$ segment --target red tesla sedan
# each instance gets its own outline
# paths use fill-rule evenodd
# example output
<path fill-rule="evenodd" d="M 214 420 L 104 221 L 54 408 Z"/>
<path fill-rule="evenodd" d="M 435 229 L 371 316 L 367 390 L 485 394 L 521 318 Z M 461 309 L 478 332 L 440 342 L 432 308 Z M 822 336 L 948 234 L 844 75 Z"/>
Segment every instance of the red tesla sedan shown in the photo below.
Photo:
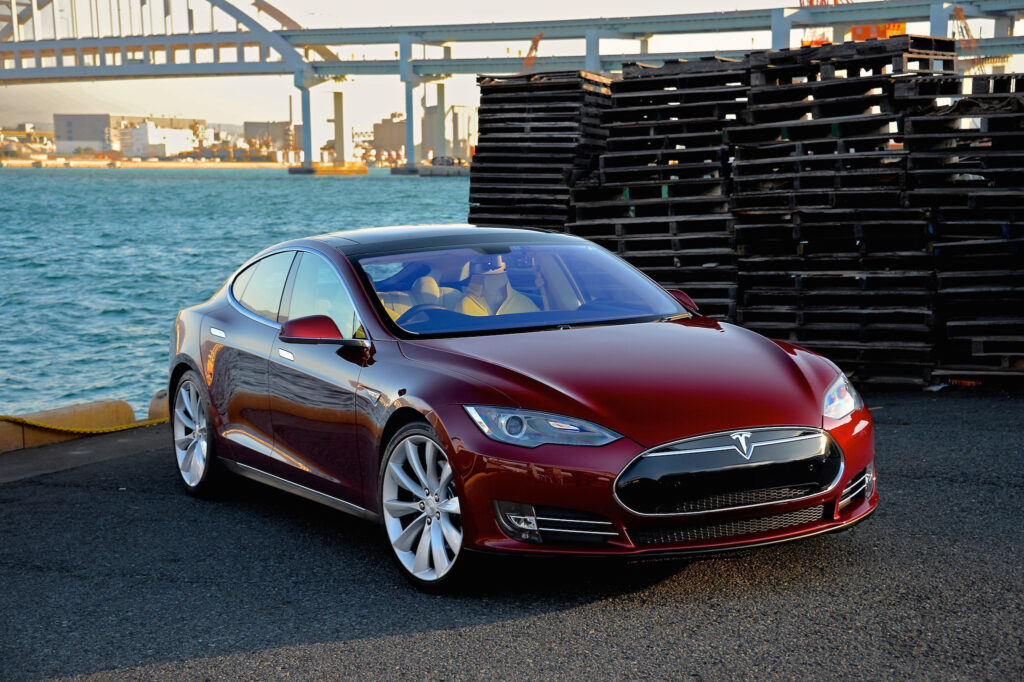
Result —
<path fill-rule="evenodd" d="M 182 482 L 191 494 L 206 493 L 223 468 L 380 523 L 400 570 L 418 586 L 452 585 L 475 551 L 629 556 L 715 551 L 773 543 L 845 528 L 869 515 L 876 506 L 872 415 L 834 363 L 812 352 L 701 316 L 686 294 L 666 291 L 605 249 L 576 237 L 539 231 L 458 226 L 412 226 L 354 230 L 278 244 L 251 258 L 208 302 L 181 311 L 175 323 L 170 366 L 173 446 Z"/>

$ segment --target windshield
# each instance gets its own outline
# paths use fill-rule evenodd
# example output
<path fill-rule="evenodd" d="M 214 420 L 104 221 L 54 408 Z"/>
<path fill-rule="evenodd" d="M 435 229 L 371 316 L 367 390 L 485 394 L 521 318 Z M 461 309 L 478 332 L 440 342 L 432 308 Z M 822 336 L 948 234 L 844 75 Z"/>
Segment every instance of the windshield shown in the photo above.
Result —
<path fill-rule="evenodd" d="M 416 334 L 483 333 L 504 330 L 629 321 L 685 314 L 685 309 L 669 294 L 625 262 L 593 244 L 531 244 L 481 248 L 450 248 L 368 257 L 356 261 L 387 314 L 401 329 Z"/>

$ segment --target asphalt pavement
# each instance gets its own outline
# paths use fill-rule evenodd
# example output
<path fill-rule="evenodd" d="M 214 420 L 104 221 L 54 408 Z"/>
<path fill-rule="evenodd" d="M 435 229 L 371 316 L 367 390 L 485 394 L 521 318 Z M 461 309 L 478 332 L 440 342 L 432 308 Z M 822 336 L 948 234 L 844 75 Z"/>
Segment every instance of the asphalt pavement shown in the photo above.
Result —
<path fill-rule="evenodd" d="M 375 525 L 241 479 L 213 501 L 192 499 L 181 491 L 170 450 L 149 436 L 112 445 L 127 455 L 0 485 L 0 680 L 82 675 L 102 679 L 532 679 L 545 678 L 770 679 L 1022 679 L 1024 666 L 1024 396 L 953 389 L 935 393 L 885 394 L 867 397 L 875 412 L 881 505 L 872 518 L 847 532 L 699 561 L 491 560 L 484 564 L 479 578 L 454 597 L 414 592 L 390 564 Z"/>

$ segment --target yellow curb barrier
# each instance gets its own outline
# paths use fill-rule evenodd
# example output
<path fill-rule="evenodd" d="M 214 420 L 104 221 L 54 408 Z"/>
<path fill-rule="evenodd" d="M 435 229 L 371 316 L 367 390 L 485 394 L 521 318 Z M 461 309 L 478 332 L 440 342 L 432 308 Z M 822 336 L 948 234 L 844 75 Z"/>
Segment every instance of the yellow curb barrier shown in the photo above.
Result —
<path fill-rule="evenodd" d="M 87 428 L 65 427 L 43 423 L 28 419 L 4 415 L 0 415 L 0 421 L 14 424 L 18 424 L 53 432 L 69 434 L 87 435 L 107 433 L 121 431 L 168 422 L 168 417 L 135 422 L 123 425 L 97 428 Z"/>
<path fill-rule="evenodd" d="M 122 400 L 107 400 L 88 403 L 82 403 L 55 409 L 17 416 L 0 415 L 0 452 L 29 448 L 86 436 L 122 431 L 166 422 L 167 418 L 163 414 L 150 415 L 150 419 L 135 422 L 135 415 L 130 405 Z"/>

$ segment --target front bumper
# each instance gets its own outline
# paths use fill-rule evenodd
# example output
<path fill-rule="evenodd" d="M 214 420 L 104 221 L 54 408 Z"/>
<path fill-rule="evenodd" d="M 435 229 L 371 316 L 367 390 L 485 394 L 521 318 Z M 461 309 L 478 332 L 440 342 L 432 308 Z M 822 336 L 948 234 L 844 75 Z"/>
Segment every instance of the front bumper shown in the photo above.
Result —
<path fill-rule="evenodd" d="M 693 514 L 642 515 L 629 510 L 614 497 L 614 480 L 646 447 L 625 438 L 600 448 L 545 446 L 529 449 L 502 444 L 485 438 L 460 408 L 442 416 L 450 434 L 460 435 L 449 439 L 450 457 L 458 473 L 465 548 L 479 551 L 528 554 L 641 556 L 651 554 L 679 554 L 723 551 L 780 542 L 844 529 L 866 518 L 879 503 L 876 490 L 840 502 L 844 492 L 874 460 L 873 428 L 868 411 L 856 413 L 842 421 L 826 424 L 828 432 L 843 452 L 845 466 L 839 483 L 829 491 L 790 502 L 780 502 L 743 509 L 719 510 Z M 601 536 L 580 537 L 560 532 L 542 533 L 543 542 L 517 540 L 497 521 L 494 502 L 498 500 L 528 504 L 540 509 L 578 513 L 580 519 L 605 519 L 607 525 L 582 525 L 612 532 Z"/>

